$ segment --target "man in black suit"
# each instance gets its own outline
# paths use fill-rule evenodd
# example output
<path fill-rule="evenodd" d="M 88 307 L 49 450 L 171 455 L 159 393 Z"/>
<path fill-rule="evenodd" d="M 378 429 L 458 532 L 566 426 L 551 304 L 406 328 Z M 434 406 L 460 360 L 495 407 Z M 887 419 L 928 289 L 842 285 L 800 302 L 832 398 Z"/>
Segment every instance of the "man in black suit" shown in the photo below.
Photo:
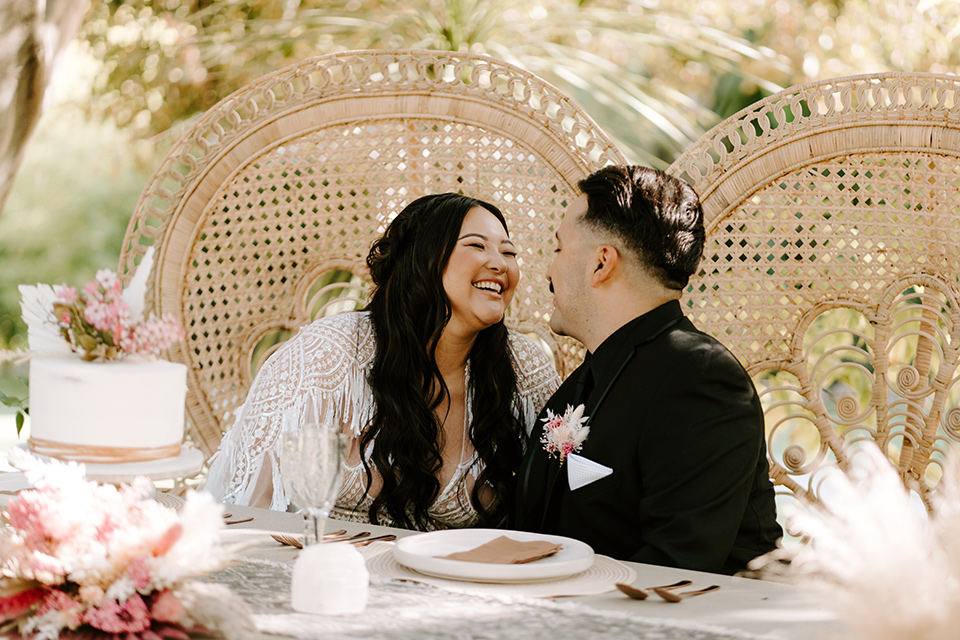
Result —
<path fill-rule="evenodd" d="M 555 305 L 550 328 L 582 342 L 588 351 L 584 364 L 571 374 L 548 403 L 532 436 L 519 474 L 515 528 L 577 538 L 591 545 L 596 552 L 624 560 L 730 574 L 745 568 L 747 561 L 772 549 L 782 531 L 776 520 L 773 488 L 768 475 L 762 408 L 752 381 L 738 360 L 715 339 L 697 330 L 683 314 L 679 299 L 702 256 L 705 236 L 701 206 L 692 187 L 666 174 L 644 167 L 606 167 L 580 182 L 581 195 L 570 207 L 557 232 L 556 257 L 548 272 Z M 582 404 L 589 432 L 579 449 L 564 457 L 549 454 L 543 441 L 546 417 Z"/>

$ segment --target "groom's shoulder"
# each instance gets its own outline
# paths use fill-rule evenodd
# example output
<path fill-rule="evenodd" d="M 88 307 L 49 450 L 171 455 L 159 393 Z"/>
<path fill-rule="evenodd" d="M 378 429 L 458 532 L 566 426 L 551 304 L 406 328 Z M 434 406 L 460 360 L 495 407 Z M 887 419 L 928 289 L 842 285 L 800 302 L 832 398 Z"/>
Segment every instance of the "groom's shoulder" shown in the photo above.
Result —
<path fill-rule="evenodd" d="M 715 337 L 697 328 L 690 320 L 686 319 L 664 335 L 664 345 L 669 352 L 673 362 L 678 365 L 687 364 L 694 365 L 698 368 L 708 367 L 717 368 L 746 373 L 742 364 L 729 348 Z"/>

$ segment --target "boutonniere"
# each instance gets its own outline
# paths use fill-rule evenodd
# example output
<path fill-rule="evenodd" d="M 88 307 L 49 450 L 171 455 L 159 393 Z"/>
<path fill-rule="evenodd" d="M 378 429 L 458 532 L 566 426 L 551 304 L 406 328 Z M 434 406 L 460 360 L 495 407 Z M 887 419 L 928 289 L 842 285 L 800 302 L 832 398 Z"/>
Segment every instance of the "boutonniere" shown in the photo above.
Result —
<path fill-rule="evenodd" d="M 547 408 L 547 417 L 541 420 L 545 423 L 543 435 L 540 440 L 548 454 L 559 457 L 561 466 L 567 455 L 580 449 L 590 430 L 586 424 L 588 417 L 583 417 L 584 405 L 580 404 L 576 408 L 569 405 L 563 415 L 557 415 Z"/>

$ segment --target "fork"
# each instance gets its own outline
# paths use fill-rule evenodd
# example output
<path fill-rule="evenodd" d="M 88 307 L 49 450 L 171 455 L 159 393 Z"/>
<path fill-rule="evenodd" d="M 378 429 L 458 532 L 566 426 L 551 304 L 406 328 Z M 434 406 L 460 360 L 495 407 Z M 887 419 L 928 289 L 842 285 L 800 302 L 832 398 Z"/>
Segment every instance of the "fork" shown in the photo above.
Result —
<path fill-rule="evenodd" d="M 370 532 L 365 531 L 352 535 L 345 535 L 347 530 L 340 530 L 323 536 L 323 542 L 333 542 L 348 541 L 366 537 L 370 535 Z M 302 549 L 302 540 L 300 537 L 286 534 L 279 534 L 275 533 L 270 536 L 278 542 L 284 545 Z"/>
<path fill-rule="evenodd" d="M 368 545 L 376 541 L 381 541 L 386 542 L 396 540 L 397 536 L 393 534 L 387 534 L 360 540 L 351 540 L 347 542 L 352 545 L 358 547 Z"/>

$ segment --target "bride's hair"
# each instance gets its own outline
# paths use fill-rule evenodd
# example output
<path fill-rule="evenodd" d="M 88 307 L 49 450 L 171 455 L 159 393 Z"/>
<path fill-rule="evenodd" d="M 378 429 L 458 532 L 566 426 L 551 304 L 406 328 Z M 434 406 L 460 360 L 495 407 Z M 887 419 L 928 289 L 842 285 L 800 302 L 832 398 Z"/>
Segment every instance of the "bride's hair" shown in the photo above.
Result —
<path fill-rule="evenodd" d="M 369 509 L 370 520 L 377 525 L 385 517 L 396 526 L 423 530 L 431 526 L 428 510 L 442 490 L 437 477 L 442 465 L 440 445 L 441 423 L 435 412 L 449 396 L 435 358 L 438 341 L 451 316 L 451 305 L 441 280 L 465 217 L 477 205 L 493 213 L 506 230 L 506 222 L 497 207 L 456 193 L 422 196 L 402 210 L 368 252 L 367 263 L 375 286 L 369 306 L 377 344 L 369 379 L 375 403 L 375 414 L 359 440 L 362 453 L 375 441 L 370 459 L 382 478 L 382 487 Z M 512 411 L 517 388 L 506 328 L 502 320 L 479 332 L 470 354 L 473 421 L 468 434 L 484 466 L 470 497 L 482 525 L 492 527 L 505 524 L 514 489 L 513 475 L 521 462 L 524 430 Z M 368 488 L 371 484 L 371 468 L 362 455 Z M 483 487 L 485 505 L 479 498 Z"/>

